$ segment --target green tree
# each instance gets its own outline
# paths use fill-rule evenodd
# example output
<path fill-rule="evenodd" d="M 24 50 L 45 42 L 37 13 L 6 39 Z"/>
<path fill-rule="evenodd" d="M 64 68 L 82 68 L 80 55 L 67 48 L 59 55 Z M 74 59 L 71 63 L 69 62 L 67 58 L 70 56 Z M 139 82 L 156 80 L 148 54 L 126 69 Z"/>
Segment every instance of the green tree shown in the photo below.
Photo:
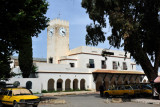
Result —
<path fill-rule="evenodd" d="M 46 0 L 0 0 L 0 15 L 1 13 L 0 22 L 0 49 L 5 46 L 8 47 L 0 51 L 0 60 L 1 64 L 5 64 L 4 66 L 0 66 L 0 73 L 3 72 L 2 69 L 5 69 L 6 74 L 9 75 L 6 73 L 10 72 L 10 68 L 8 68 L 10 63 L 8 56 L 12 55 L 14 51 L 18 52 L 19 49 L 22 49 L 22 42 L 24 38 L 30 38 L 34 36 L 38 37 L 38 34 L 47 27 L 48 18 L 45 15 L 47 11 L 48 2 L 47 4 Z M 6 55 L 4 59 L 3 55 Z M 3 76 L 3 74 L 0 75 Z"/>
<path fill-rule="evenodd" d="M 24 37 L 23 41 L 20 42 L 22 42 L 22 46 L 19 50 L 19 55 L 18 59 L 20 68 L 21 69 L 22 75 L 24 78 L 28 78 L 30 74 L 32 71 L 33 64 L 32 49 L 32 38 L 30 37 L 31 38 L 25 37 Z"/>
<path fill-rule="evenodd" d="M 10 47 L 8 46 L 9 44 L 6 45 L 6 42 L 4 40 L 0 40 L 0 51 L 1 49 L 0 56 L 0 72 L 1 70 L 0 75 L 0 79 L 3 79 L 11 77 L 10 76 L 10 70 L 11 72 L 10 65 L 11 61 L 10 60 L 10 56 L 12 52 L 10 51 Z"/>
<path fill-rule="evenodd" d="M 104 42 L 106 38 L 105 37 L 105 32 L 101 31 L 106 27 L 106 21 L 108 17 L 110 25 L 112 28 L 112 34 L 107 38 L 109 41 L 110 45 L 111 45 L 117 48 L 124 47 L 125 52 L 130 52 L 132 57 L 134 58 L 137 64 L 140 64 L 146 75 L 150 81 L 155 79 L 158 75 L 158 69 L 160 65 L 160 29 L 160 18 L 159 14 L 160 10 L 160 1 L 158 0 L 82 0 L 82 7 L 86 9 L 86 11 L 89 15 L 90 19 L 93 20 L 94 23 L 87 26 L 86 29 L 87 29 L 86 42 L 87 45 L 98 45 L 99 42 Z"/>

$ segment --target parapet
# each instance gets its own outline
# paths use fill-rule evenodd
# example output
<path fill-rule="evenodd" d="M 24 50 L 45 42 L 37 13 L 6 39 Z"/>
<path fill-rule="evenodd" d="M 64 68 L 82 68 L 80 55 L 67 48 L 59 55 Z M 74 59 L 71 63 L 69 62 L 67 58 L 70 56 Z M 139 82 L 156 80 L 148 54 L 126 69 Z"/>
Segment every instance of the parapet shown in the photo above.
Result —
<path fill-rule="evenodd" d="M 69 26 L 69 21 L 62 20 L 58 19 L 54 19 L 48 22 L 50 23 L 47 23 L 51 26 L 57 24 L 67 26 Z"/>

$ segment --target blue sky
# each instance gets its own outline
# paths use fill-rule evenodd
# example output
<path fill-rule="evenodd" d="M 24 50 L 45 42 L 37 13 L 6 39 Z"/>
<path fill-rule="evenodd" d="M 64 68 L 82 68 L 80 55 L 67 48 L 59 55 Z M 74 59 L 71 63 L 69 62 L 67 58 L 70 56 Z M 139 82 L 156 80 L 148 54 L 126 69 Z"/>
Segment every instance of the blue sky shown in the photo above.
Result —
<path fill-rule="evenodd" d="M 69 21 L 69 24 L 70 48 L 71 49 L 81 46 L 85 46 L 85 45 L 86 25 L 91 23 L 92 22 L 89 18 L 89 17 L 84 8 L 81 7 L 81 1 L 83 0 L 47 0 L 49 3 L 48 12 L 47 10 L 46 16 L 51 20 L 56 18 L 60 18 L 60 19 Z M 33 57 L 44 58 L 46 58 L 47 54 L 47 29 L 46 29 L 40 33 L 38 38 L 33 38 Z M 98 47 L 103 48 L 109 48 L 108 42 L 106 41 L 107 42 L 98 45 Z M 108 33 L 106 36 L 110 34 L 110 28 L 108 25 L 107 28 Z"/>
<path fill-rule="evenodd" d="M 50 20 L 57 18 L 60 18 L 61 20 L 65 20 L 69 21 L 69 29 L 70 49 L 73 49 L 80 46 L 84 46 L 86 45 L 85 42 L 86 29 L 86 25 L 91 23 L 92 22 L 89 18 L 88 14 L 87 14 L 85 9 L 81 7 L 81 1 L 83 0 L 47 0 L 49 4 L 48 10 L 46 14 L 47 17 L 51 19 Z M 33 57 L 44 58 L 46 58 L 47 54 L 47 29 L 43 30 L 36 39 L 36 37 L 33 38 Z M 108 41 L 103 42 L 105 43 L 101 43 L 96 47 L 101 48 L 109 48 L 110 46 L 108 43 Z M 110 31 L 111 29 L 108 23 L 107 25 L 106 32 L 107 32 L 106 37 L 112 33 Z M 140 70 L 141 70 L 141 67 L 136 67 Z M 112 47 L 111 49 L 116 50 L 117 50 Z M 122 50 L 121 48 L 120 50 Z"/>

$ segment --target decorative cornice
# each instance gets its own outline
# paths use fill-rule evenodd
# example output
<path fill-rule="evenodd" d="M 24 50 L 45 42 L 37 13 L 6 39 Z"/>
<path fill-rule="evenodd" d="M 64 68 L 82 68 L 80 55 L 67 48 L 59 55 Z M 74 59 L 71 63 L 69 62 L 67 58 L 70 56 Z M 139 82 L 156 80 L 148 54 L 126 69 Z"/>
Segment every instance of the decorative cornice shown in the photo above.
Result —
<path fill-rule="evenodd" d="M 78 72 L 50 72 L 40 71 L 36 73 L 53 73 L 56 74 L 54 73 L 63 74 L 93 74 L 91 73 Z"/>
<path fill-rule="evenodd" d="M 72 56 L 80 54 L 85 54 L 92 55 L 103 56 L 100 54 L 88 53 L 80 52 L 82 53 L 77 53 L 68 55 L 68 56 Z M 117 56 L 110 55 L 107 57 L 113 57 L 120 58 L 124 58 L 126 57 Z M 132 58 L 128 58 L 128 57 L 125 59 L 130 59 Z"/>

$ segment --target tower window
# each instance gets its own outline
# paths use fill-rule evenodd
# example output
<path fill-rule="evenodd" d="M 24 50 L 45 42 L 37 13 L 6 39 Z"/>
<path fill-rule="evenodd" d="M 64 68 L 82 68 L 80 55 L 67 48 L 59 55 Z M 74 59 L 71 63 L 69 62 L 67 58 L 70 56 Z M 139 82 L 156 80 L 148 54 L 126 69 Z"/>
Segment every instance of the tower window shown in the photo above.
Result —
<path fill-rule="evenodd" d="M 49 63 L 53 63 L 53 58 L 51 56 L 49 59 Z"/>

